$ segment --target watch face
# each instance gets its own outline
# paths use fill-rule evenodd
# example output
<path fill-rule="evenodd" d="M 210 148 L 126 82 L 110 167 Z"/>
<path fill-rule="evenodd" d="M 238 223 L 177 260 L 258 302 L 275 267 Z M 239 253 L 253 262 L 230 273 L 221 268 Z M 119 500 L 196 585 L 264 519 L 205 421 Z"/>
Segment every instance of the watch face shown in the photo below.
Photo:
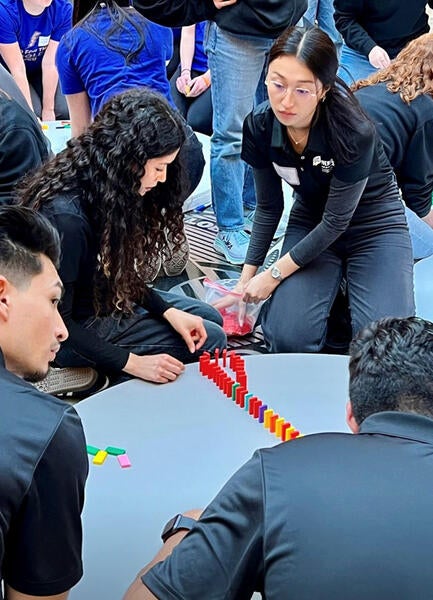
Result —
<path fill-rule="evenodd" d="M 272 266 L 271 273 L 272 277 L 276 279 L 281 279 L 281 273 L 278 267 L 274 266 L 273 268 Z"/>
<path fill-rule="evenodd" d="M 162 536 L 164 536 L 172 530 L 179 517 L 179 515 L 176 515 L 168 521 L 165 526 L 162 533 Z"/>

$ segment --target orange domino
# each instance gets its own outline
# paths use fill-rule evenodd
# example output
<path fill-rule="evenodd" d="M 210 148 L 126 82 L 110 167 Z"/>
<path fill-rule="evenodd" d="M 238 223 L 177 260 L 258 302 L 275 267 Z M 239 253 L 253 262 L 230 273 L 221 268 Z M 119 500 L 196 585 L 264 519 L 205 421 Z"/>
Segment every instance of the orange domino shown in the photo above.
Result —
<path fill-rule="evenodd" d="M 275 433 L 275 428 L 276 422 L 279 417 L 279 415 L 277 414 L 275 414 L 271 416 L 270 421 L 270 425 L 269 429 L 271 433 Z"/>
<path fill-rule="evenodd" d="M 94 457 L 92 462 L 97 465 L 102 465 L 104 462 L 108 454 L 107 452 L 103 450 L 99 450 L 95 456 Z"/>
<path fill-rule="evenodd" d="M 264 411 L 264 426 L 265 428 L 269 428 L 270 426 L 270 420 L 272 416 L 274 411 L 272 409 L 268 409 Z"/>
<path fill-rule="evenodd" d="M 275 434 L 277 437 L 281 437 L 281 433 L 282 427 L 285 422 L 285 420 L 284 418 L 280 418 L 276 420 L 275 427 Z"/>

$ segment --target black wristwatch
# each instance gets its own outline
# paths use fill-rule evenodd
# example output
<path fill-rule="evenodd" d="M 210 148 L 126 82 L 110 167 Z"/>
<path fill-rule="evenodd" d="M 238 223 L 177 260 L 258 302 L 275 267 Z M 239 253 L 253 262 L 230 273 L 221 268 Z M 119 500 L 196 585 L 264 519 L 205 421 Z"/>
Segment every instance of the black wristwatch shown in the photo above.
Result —
<path fill-rule="evenodd" d="M 167 522 L 163 529 L 161 536 L 162 541 L 165 543 L 169 538 L 180 530 L 189 530 L 195 525 L 196 521 L 195 519 L 185 516 L 182 514 L 177 514 Z"/>

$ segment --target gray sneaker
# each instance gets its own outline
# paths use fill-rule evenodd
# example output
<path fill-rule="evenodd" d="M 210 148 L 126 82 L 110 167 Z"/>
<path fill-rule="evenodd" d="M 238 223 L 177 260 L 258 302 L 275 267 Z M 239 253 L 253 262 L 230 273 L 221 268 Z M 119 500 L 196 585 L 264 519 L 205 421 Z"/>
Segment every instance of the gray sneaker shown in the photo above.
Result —
<path fill-rule="evenodd" d="M 166 276 L 178 276 L 185 270 L 189 257 L 189 246 L 187 238 L 185 236 L 178 250 L 173 252 L 173 245 L 167 238 L 167 246 L 162 251 L 162 268 Z"/>
<path fill-rule="evenodd" d="M 241 230 L 240 231 L 220 232 L 217 235 L 214 241 L 214 248 L 218 253 L 223 255 L 228 262 L 232 264 L 244 264 L 250 240 L 250 236 L 245 231 Z"/>

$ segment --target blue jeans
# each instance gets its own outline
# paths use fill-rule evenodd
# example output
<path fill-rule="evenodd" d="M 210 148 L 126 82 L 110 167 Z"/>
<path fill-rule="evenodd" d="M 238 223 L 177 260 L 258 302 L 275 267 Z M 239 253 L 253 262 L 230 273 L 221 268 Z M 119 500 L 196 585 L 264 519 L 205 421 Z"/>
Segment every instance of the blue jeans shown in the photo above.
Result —
<path fill-rule="evenodd" d="M 308 0 L 308 6 L 307 10 L 304 14 L 304 18 L 314 25 L 316 20 L 319 27 L 321 29 L 330 37 L 336 46 L 339 53 L 342 45 L 342 39 L 341 35 L 336 28 L 334 18 L 334 13 L 333 0 Z"/>
<path fill-rule="evenodd" d="M 337 74 L 349 86 L 358 80 L 366 78 L 377 71 L 377 69 L 371 65 L 367 57 L 349 47 L 343 42 L 340 58 L 340 65 Z"/>
<path fill-rule="evenodd" d="M 159 291 L 160 295 L 174 307 L 189 313 L 201 316 L 204 320 L 204 324 L 208 337 L 204 345 L 198 352 L 191 355 L 183 339 L 164 319 L 155 317 L 142 307 L 136 306 L 133 315 L 122 315 L 119 319 L 112 316 L 100 317 L 92 317 L 81 323 L 85 328 L 90 330 L 104 340 L 138 355 L 152 355 L 162 353 L 167 353 L 186 364 L 197 361 L 201 353 L 206 350 L 213 353 L 216 348 L 225 348 L 227 343 L 226 336 L 222 328 L 222 318 L 219 312 L 211 306 L 201 301 L 169 292 Z M 92 362 L 66 347 L 62 347 L 56 358 L 56 364 L 61 367 L 94 366 Z"/>
<path fill-rule="evenodd" d="M 205 47 L 212 76 L 213 134 L 211 138 L 211 156 L 210 165 L 212 201 L 218 227 L 222 231 L 235 231 L 242 230 L 244 225 L 243 206 L 253 209 L 255 205 L 255 193 L 251 169 L 241 160 L 242 128 L 244 119 L 254 107 L 266 99 L 266 91 L 264 83 L 264 70 L 267 54 L 274 39 L 234 35 L 223 30 L 211 21 L 208 26 L 205 42 Z"/>
<path fill-rule="evenodd" d="M 407 221 L 412 244 L 414 260 L 420 260 L 429 256 L 433 255 L 433 229 L 419 217 L 410 209 L 406 207 L 405 209 Z"/>

